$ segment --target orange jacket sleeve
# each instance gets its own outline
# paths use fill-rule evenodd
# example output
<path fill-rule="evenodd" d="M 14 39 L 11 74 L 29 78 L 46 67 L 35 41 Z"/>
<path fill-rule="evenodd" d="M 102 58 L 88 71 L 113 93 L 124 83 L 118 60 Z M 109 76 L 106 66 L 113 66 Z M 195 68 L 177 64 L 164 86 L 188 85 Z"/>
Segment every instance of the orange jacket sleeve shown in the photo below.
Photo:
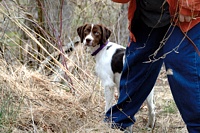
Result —
<path fill-rule="evenodd" d="M 200 10 L 200 0 L 180 0 L 179 5 L 179 12 L 184 15 L 195 17 L 195 16 L 199 16 Z"/>
<path fill-rule="evenodd" d="M 131 0 L 112 0 L 113 2 L 122 3 L 127 3 Z"/>

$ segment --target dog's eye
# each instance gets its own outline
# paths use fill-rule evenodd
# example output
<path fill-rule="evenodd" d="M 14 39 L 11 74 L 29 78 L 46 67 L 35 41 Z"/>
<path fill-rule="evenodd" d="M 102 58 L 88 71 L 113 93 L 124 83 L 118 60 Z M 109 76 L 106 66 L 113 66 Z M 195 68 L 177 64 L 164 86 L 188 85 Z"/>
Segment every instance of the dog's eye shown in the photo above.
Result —
<path fill-rule="evenodd" d="M 90 33 L 88 31 L 84 31 L 85 34 Z"/>
<path fill-rule="evenodd" d="M 91 30 L 87 29 L 83 32 L 86 34 L 88 34 L 90 31 Z"/>
<path fill-rule="evenodd" d="M 97 36 L 101 34 L 99 32 L 95 32 L 94 35 Z"/>

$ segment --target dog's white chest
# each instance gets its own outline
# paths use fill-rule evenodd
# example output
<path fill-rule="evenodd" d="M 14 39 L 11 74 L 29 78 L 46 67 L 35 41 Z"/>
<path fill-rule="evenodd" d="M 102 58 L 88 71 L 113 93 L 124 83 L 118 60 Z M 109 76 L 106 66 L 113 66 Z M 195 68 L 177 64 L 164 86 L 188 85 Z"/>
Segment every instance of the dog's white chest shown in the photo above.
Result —
<path fill-rule="evenodd" d="M 111 71 L 111 65 L 110 67 L 111 59 L 110 60 L 111 57 L 105 55 L 98 58 L 97 56 L 98 59 L 96 61 L 96 72 L 100 72 L 101 73 L 103 71 L 107 71 L 105 72 Z"/>
<path fill-rule="evenodd" d="M 109 84 L 113 85 L 114 84 L 113 81 L 113 74 L 112 70 L 111 65 L 112 56 L 105 50 L 103 50 L 95 57 L 96 61 L 95 71 L 97 75 L 101 80 L 104 86 L 108 85 L 110 86 Z"/>

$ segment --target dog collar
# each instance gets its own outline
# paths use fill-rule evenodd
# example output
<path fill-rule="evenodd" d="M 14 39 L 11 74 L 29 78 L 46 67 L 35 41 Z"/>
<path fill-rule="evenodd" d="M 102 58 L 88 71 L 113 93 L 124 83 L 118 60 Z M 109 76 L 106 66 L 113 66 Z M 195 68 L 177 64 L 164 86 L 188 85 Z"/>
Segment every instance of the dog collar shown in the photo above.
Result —
<path fill-rule="evenodd" d="M 108 43 L 108 41 L 104 44 L 100 45 L 100 47 L 90 55 L 95 56 L 97 53 L 98 55 L 98 52 L 102 50 Z"/>

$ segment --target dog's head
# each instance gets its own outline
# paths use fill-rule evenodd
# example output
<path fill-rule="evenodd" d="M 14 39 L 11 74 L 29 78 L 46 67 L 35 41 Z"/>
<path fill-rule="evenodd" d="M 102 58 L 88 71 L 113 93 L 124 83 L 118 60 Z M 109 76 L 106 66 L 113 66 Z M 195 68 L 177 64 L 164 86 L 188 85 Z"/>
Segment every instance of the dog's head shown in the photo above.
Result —
<path fill-rule="evenodd" d="M 85 45 L 94 47 L 100 44 L 105 44 L 109 37 L 110 37 L 111 31 L 109 29 L 102 25 L 98 24 L 86 24 L 77 28 L 77 32 L 81 40 L 81 44 L 82 43 Z"/>

